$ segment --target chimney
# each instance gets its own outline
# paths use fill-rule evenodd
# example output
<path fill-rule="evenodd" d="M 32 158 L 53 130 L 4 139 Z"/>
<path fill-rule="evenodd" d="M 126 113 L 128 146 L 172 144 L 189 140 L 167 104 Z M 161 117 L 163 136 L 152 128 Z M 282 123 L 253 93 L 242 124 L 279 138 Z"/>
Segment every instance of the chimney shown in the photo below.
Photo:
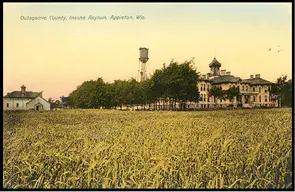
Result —
<path fill-rule="evenodd" d="M 250 79 L 253 79 L 253 75 L 250 75 Z"/>
<path fill-rule="evenodd" d="M 26 92 L 26 88 L 23 84 L 21 87 L 21 92 L 23 97 L 24 96 Z"/>
<path fill-rule="evenodd" d="M 226 75 L 231 75 L 230 72 L 226 72 Z"/>
<path fill-rule="evenodd" d="M 221 76 L 224 76 L 226 74 L 226 70 L 221 70 Z"/>
<path fill-rule="evenodd" d="M 210 75 L 210 73 L 207 73 L 207 79 L 209 79 Z"/>
<path fill-rule="evenodd" d="M 260 74 L 255 74 L 255 78 L 260 78 Z"/>

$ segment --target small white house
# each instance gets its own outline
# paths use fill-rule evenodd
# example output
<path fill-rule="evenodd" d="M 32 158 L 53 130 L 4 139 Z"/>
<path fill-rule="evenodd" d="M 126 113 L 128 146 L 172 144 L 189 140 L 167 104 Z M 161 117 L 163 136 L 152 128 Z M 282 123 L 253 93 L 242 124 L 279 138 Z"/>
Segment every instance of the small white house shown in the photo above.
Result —
<path fill-rule="evenodd" d="M 26 87 L 24 85 L 22 86 L 21 87 L 21 91 L 14 91 L 10 93 L 6 93 L 8 94 L 3 97 L 4 106 L 3 110 L 50 110 L 50 103 L 43 98 L 42 96 L 42 92 L 38 92 L 26 91 Z"/>

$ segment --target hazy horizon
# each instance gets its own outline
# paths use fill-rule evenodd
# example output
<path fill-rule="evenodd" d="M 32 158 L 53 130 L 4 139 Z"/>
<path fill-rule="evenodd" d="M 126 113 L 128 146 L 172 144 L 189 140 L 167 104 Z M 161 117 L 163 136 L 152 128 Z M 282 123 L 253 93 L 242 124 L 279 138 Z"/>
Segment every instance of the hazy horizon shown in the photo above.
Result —
<path fill-rule="evenodd" d="M 139 47 L 149 47 L 149 60 L 148 64 L 150 73 L 157 69 L 162 68 L 163 63 L 169 64 L 172 59 L 178 62 L 190 60 L 193 56 L 198 73 L 204 74 L 209 72 L 209 64 L 215 56 L 222 65 L 220 69 L 225 69 L 233 75 L 244 79 L 256 74 L 260 74 L 262 78 L 273 82 L 283 74 L 287 74 L 288 79 L 292 78 L 292 3 L 287 3 L 4 3 L 3 9 L 4 67 L 4 93 L 20 90 L 21 85 L 25 85 L 28 91 L 43 91 L 43 98 L 66 96 L 85 81 L 92 80 L 102 77 L 107 83 L 119 79 L 137 78 L 138 69 Z M 87 16 L 85 21 L 71 20 L 62 21 L 58 20 L 34 21 L 21 19 L 21 16 L 71 16 Z M 87 20 L 90 15 L 95 16 L 128 15 L 143 15 L 145 20 Z"/>

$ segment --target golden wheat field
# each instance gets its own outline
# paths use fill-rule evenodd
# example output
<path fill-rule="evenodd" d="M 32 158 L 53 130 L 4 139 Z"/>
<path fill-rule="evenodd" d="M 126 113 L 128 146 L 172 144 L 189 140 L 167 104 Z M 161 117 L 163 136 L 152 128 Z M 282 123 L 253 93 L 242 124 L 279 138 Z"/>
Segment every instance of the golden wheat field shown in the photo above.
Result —
<path fill-rule="evenodd" d="M 219 188 L 252 188 L 292 188 L 292 109 L 257 109 L 255 110 L 236 110 L 196 112 L 145 112 L 102 110 L 66 110 L 42 112 L 33 111 L 21 112 L 4 112 L 4 175 L 3 184 L 5 188 L 116 188 L 188 188 L 192 189 Z"/>

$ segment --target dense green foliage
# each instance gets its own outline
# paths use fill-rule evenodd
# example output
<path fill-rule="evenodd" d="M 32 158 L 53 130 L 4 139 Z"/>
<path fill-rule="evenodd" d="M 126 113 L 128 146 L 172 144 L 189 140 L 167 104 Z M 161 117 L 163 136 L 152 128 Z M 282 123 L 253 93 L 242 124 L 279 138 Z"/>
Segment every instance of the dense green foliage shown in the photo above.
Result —
<path fill-rule="evenodd" d="M 271 90 L 270 89 L 271 94 L 276 95 L 279 101 L 279 105 L 285 107 L 292 107 L 292 87 L 292 79 L 287 80 L 287 75 L 283 75 L 277 79 L 276 83 L 272 85 Z"/>
<path fill-rule="evenodd" d="M 232 101 L 233 99 L 238 97 L 240 93 L 240 91 L 238 87 L 232 86 L 234 87 L 231 87 L 227 90 L 224 92 L 225 98 L 228 99 L 230 100 L 228 101 Z"/>
<path fill-rule="evenodd" d="M 225 90 L 222 90 L 222 87 L 215 86 L 211 86 L 213 87 L 209 90 L 209 97 L 212 97 L 213 95 L 214 99 L 215 104 L 216 104 L 218 99 L 225 99 Z"/>
<path fill-rule="evenodd" d="M 202 188 L 246 189 L 292 188 L 292 109 L 271 109 L 237 110 L 194 112 L 130 112 L 115 110 L 106 110 L 76 109 L 70 110 L 43 112 L 32 111 L 12 112 L 4 112 L 3 171 L 3 184 L 5 188 L 102 188 Z"/>
<path fill-rule="evenodd" d="M 95 81 L 86 81 L 69 95 L 69 103 L 72 107 L 79 108 L 101 108 L 122 107 L 122 105 L 130 105 L 134 106 L 139 105 L 144 105 L 164 100 L 173 103 L 179 102 L 183 103 L 188 100 L 193 101 L 197 101 L 199 97 L 199 94 L 196 88 L 198 78 L 198 74 L 193 66 L 193 60 L 189 61 L 186 61 L 180 64 L 171 60 L 169 67 L 158 70 L 157 69 L 150 79 L 142 82 L 138 82 L 134 79 L 126 80 L 116 80 L 112 83 L 105 83 L 101 77 Z"/>

